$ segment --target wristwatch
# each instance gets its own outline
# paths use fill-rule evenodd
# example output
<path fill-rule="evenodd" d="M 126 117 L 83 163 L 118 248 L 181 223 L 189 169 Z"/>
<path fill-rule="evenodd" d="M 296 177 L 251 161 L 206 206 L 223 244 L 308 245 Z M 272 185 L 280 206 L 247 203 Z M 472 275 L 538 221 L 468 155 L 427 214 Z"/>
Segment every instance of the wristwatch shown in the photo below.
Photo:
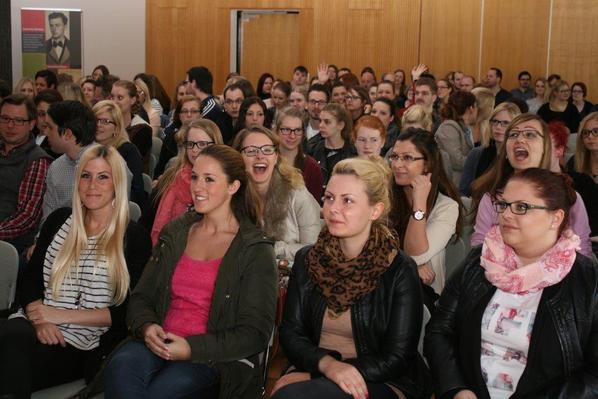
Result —
<path fill-rule="evenodd" d="M 426 215 L 426 213 L 420 209 L 418 209 L 412 212 L 412 214 L 413 218 L 417 221 L 420 221 L 424 219 Z"/>

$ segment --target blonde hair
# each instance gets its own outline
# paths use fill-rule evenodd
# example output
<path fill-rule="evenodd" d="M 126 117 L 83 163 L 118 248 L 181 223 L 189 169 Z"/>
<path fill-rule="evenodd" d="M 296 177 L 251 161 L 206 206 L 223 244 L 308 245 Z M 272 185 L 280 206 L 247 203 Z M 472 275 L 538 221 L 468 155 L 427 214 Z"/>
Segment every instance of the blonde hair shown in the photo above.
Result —
<path fill-rule="evenodd" d="M 95 105 L 92 109 L 96 117 L 102 113 L 109 112 L 114 121 L 115 125 L 115 132 L 113 136 L 105 145 L 109 145 L 118 148 L 124 143 L 130 141 L 128 134 L 125 129 L 122 111 L 116 103 L 110 100 L 102 100 L 95 104 Z"/>
<path fill-rule="evenodd" d="M 122 304 L 126 298 L 129 290 L 130 279 L 124 254 L 124 237 L 129 221 L 129 205 L 126 180 L 127 178 L 125 162 L 116 149 L 109 146 L 95 144 L 86 150 L 81 156 L 77 170 L 73 193 L 72 224 L 63 244 L 59 250 L 53 265 L 49 282 L 49 286 L 55 299 L 60 297 L 61 286 L 66 279 L 72 280 L 73 273 L 78 274 L 79 259 L 82 252 L 87 247 L 88 237 L 84 222 L 87 212 L 79 194 L 81 172 L 90 161 L 102 157 L 110 166 L 112 170 L 112 181 L 114 186 L 115 196 L 113 204 L 113 214 L 108 225 L 98 238 L 96 246 L 97 252 L 105 257 L 109 284 L 113 293 L 113 304 Z"/>
<path fill-rule="evenodd" d="M 579 131 L 577 132 L 576 147 L 574 158 L 574 167 L 576 172 L 591 175 L 591 164 L 590 151 L 588 150 L 583 142 L 583 138 L 581 132 L 590 121 L 598 121 L 598 112 L 592 112 L 583 118 L 579 126 Z"/>
<path fill-rule="evenodd" d="M 81 87 L 79 84 L 71 82 L 63 82 L 58 84 L 57 88 L 58 92 L 63 96 L 63 100 L 69 100 L 78 101 L 88 106 L 89 105 L 83 94 Z"/>
<path fill-rule="evenodd" d="M 480 135 L 480 140 L 482 143 L 487 142 L 489 143 L 491 136 L 491 130 L 489 122 L 490 117 L 495 105 L 495 95 L 490 89 L 483 87 L 475 87 L 471 92 L 475 95 L 478 112 L 476 123 L 479 127 Z"/>
<path fill-rule="evenodd" d="M 366 187 L 366 192 L 370 205 L 374 205 L 381 202 L 385 206 L 380 217 L 372 223 L 377 223 L 383 226 L 388 226 L 388 217 L 391 207 L 391 182 L 392 174 L 388 163 L 378 156 L 371 156 L 367 159 L 363 158 L 350 158 L 338 162 L 333 169 L 332 176 L 337 175 L 352 175 L 356 177 L 364 183 Z"/>
<path fill-rule="evenodd" d="M 206 119 L 200 119 L 182 127 L 175 135 L 175 140 L 179 149 L 176 157 L 172 165 L 167 168 L 159 179 L 157 185 L 157 194 L 154 199 L 158 201 L 175 179 L 179 172 L 186 166 L 192 166 L 187 157 L 187 150 L 183 144 L 188 138 L 189 133 L 192 128 L 200 129 L 208 135 L 214 142 L 214 144 L 224 144 L 221 132 L 218 126 L 210 120 Z"/>
<path fill-rule="evenodd" d="M 419 124 L 424 130 L 431 131 L 433 124 L 432 115 L 422 105 L 416 104 L 409 107 L 405 112 L 402 117 L 401 122 L 401 126 L 404 126 L 408 124 Z"/>
<path fill-rule="evenodd" d="M 521 114 L 519 107 L 515 104 L 510 102 L 503 102 L 495 107 L 490 116 L 488 120 L 493 119 L 499 112 L 505 111 L 509 114 L 512 119 Z M 481 140 L 481 146 L 486 147 L 490 145 L 492 137 L 492 132 L 490 129 L 490 134 L 486 135 L 482 135 Z"/>
<path fill-rule="evenodd" d="M 550 87 L 550 90 L 548 96 L 548 100 L 549 102 L 553 102 L 556 98 L 561 88 L 564 86 L 570 87 L 567 81 L 563 80 L 558 80 L 554 85 Z"/>
<path fill-rule="evenodd" d="M 152 109 L 151 98 L 151 94 L 147 85 L 142 79 L 138 78 L 134 81 L 134 83 L 144 94 L 144 99 L 143 103 L 140 102 L 141 98 L 138 93 L 137 99 L 138 97 L 139 101 L 139 102 L 145 110 L 149 113 Z"/>
<path fill-rule="evenodd" d="M 13 93 L 14 94 L 24 94 L 22 93 L 21 92 L 22 88 L 25 83 L 29 83 L 32 85 L 33 91 L 33 97 L 37 96 L 37 91 L 36 87 L 35 82 L 32 78 L 26 77 L 22 77 L 17 83 L 14 88 Z"/>

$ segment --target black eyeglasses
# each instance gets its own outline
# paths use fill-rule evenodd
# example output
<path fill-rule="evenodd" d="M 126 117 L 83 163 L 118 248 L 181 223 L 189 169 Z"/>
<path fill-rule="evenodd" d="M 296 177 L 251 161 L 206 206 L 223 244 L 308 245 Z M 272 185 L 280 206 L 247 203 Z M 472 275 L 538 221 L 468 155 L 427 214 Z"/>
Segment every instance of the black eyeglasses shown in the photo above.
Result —
<path fill-rule="evenodd" d="M 3 124 L 10 124 L 11 121 L 15 126 L 21 126 L 25 124 L 27 122 L 31 120 L 29 119 L 15 118 L 11 118 L 7 116 L 2 115 L 1 117 L 0 115 L 0 123 Z"/>
<path fill-rule="evenodd" d="M 276 146 L 274 145 L 264 145 L 260 146 L 248 146 L 241 148 L 240 152 L 244 154 L 249 157 L 254 157 L 258 155 L 258 152 L 260 152 L 264 155 L 271 155 L 275 153 L 276 151 Z"/>
<path fill-rule="evenodd" d="M 498 125 L 504 128 L 506 128 L 510 123 L 510 121 L 494 119 L 495 118 L 489 120 L 490 124 L 494 125 Z"/>
<path fill-rule="evenodd" d="M 186 149 L 191 150 L 195 147 L 196 147 L 200 150 L 201 150 L 209 146 L 214 144 L 214 141 L 185 141 L 184 140 L 183 145 Z"/>
<path fill-rule="evenodd" d="M 303 134 L 303 130 L 304 129 L 300 128 L 293 129 L 285 127 L 280 127 L 278 130 L 281 134 L 286 136 L 289 135 L 300 136 Z"/>
<path fill-rule="evenodd" d="M 592 129 L 583 129 L 581 130 L 581 134 L 583 138 L 589 138 L 590 136 L 591 135 L 595 137 L 598 137 L 598 128 L 594 128 Z"/>
<path fill-rule="evenodd" d="M 493 203 L 494 208 L 497 213 L 504 213 L 508 207 L 510 208 L 512 213 L 518 215 L 525 215 L 529 209 L 534 209 L 551 210 L 550 208 L 543 206 L 536 205 L 530 204 L 520 201 L 510 202 L 510 203 L 502 200 L 498 200 Z"/>
<path fill-rule="evenodd" d="M 516 140 L 521 137 L 528 141 L 532 141 L 537 139 L 539 138 L 543 138 L 544 136 L 537 131 L 532 129 L 527 129 L 529 130 L 511 130 L 511 131 L 507 133 L 507 139 L 510 140 Z"/>
<path fill-rule="evenodd" d="M 394 153 L 393 153 L 388 156 L 389 161 L 391 162 L 395 162 L 400 160 L 408 164 L 418 160 L 422 160 L 426 158 L 424 157 L 415 157 L 409 154 L 401 155 Z"/>

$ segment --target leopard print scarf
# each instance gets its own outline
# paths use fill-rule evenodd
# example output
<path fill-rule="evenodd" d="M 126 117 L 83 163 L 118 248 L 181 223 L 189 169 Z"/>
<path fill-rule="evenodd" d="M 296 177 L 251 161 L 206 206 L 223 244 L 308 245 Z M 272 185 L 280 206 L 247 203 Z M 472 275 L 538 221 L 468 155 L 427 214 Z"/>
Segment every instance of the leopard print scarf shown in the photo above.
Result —
<path fill-rule="evenodd" d="M 322 229 L 317 241 L 306 255 L 306 263 L 308 274 L 313 282 L 320 288 L 325 298 L 332 317 L 336 317 L 348 309 L 352 305 L 377 288 L 379 278 L 387 269 L 399 251 L 398 236 L 395 231 L 380 225 L 372 225 L 370 236 L 361 253 L 354 259 L 346 260 L 342 252 L 339 239 L 331 235 L 326 228 Z"/>

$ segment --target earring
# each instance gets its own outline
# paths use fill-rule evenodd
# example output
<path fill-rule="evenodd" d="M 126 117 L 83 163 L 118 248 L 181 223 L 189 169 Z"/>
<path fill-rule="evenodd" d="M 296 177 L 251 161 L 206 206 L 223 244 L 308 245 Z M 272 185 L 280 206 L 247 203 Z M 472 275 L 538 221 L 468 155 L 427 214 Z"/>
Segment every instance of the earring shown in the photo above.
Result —
<path fill-rule="evenodd" d="M 115 209 L 115 199 L 113 199 L 111 204 L 113 209 L 114 207 Z"/>

